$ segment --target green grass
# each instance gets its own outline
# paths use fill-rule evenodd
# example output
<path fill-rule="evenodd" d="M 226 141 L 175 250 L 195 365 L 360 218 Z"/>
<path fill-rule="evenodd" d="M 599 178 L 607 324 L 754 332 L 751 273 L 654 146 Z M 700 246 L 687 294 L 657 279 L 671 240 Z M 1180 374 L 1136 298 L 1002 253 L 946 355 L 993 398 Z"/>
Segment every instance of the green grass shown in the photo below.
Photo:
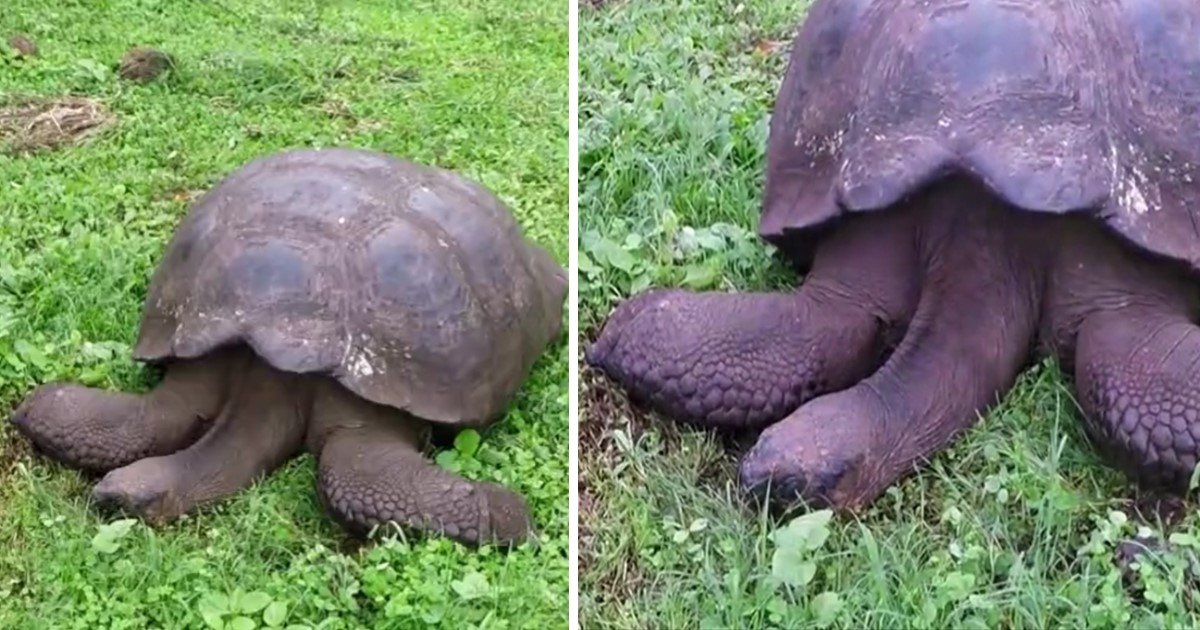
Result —
<path fill-rule="evenodd" d="M 896 485 L 859 518 L 825 521 L 818 512 L 790 525 L 747 509 L 736 493 L 736 448 L 709 434 L 679 428 L 631 407 L 594 373 L 584 377 L 581 459 L 581 617 L 588 628 L 793 627 L 898 628 L 1195 627 L 1195 585 L 1183 579 L 1182 550 L 1141 567 L 1139 584 L 1127 589 L 1110 558 L 1115 541 L 1135 531 L 1133 493 L 1121 476 L 1107 467 L 1084 439 L 1069 386 L 1052 363 L 1034 367 L 981 424 L 919 474 Z M 675 285 L 722 290 L 793 286 L 798 281 L 753 237 L 759 206 L 768 115 L 804 3 L 756 0 L 749 2 L 634 0 L 581 9 L 581 281 L 580 328 L 589 336 L 619 299 L 647 285 Z M 1197 519 L 1189 515 L 1171 531 L 1181 550 L 1196 544 Z"/>
<path fill-rule="evenodd" d="M 97 98 L 117 119 L 106 131 L 79 146 L 25 155 L 0 154 L 0 418 L 34 385 L 59 378 L 130 390 L 147 387 L 152 377 L 129 359 L 148 278 L 189 198 L 254 157 L 286 147 L 347 145 L 372 148 L 460 171 L 490 187 L 513 207 L 529 235 L 567 261 L 567 11 L 564 3 L 536 0 L 495 3 L 480 0 L 342 3 L 269 0 L 246 2 L 119 0 L 46 2 L 9 0 L 0 4 L 0 42 L 15 30 L 30 33 L 42 51 L 34 60 L 0 53 L 0 104 L 27 96 Z M 328 628 L 443 626 L 562 627 L 567 619 L 568 480 L 567 347 L 558 342 L 541 361 L 504 421 L 483 436 L 496 465 L 466 467 L 469 474 L 502 482 L 528 497 L 541 534 L 541 545 L 504 554 L 489 548 L 476 552 L 443 539 L 397 540 L 355 549 L 321 513 L 313 491 L 313 459 L 301 458 L 247 492 L 165 528 L 112 526 L 86 506 L 88 483 L 81 476 L 32 455 L 2 421 L 0 431 L 0 628 L 204 627 L 203 613 L 225 612 L 223 623 L 244 612 L 249 620 Z M 131 45 L 159 46 L 173 56 L 178 66 L 165 81 L 139 87 L 116 80 L 115 63 Z"/>

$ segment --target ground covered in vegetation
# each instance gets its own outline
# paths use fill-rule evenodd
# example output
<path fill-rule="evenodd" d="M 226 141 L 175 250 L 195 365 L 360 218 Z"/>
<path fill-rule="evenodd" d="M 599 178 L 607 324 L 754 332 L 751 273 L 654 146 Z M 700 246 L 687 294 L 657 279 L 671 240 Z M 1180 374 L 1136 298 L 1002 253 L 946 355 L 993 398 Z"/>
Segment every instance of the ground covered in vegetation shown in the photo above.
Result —
<path fill-rule="evenodd" d="M 1052 363 L 1029 370 L 1014 391 L 969 435 L 854 520 L 814 511 L 795 520 L 773 519 L 747 508 L 738 495 L 733 474 L 745 441 L 679 428 L 633 407 L 594 372 L 584 372 L 581 435 L 581 616 L 587 628 L 774 627 L 916 628 L 1191 627 L 1197 623 L 1195 582 L 1183 576 L 1200 528 L 1187 507 L 1138 497 L 1119 474 L 1106 467 L 1084 438 L 1069 387 Z M 633 0 L 581 6 L 581 340 L 582 346 L 618 300 L 649 285 L 670 285 L 719 290 L 786 288 L 798 282 L 755 238 L 769 112 L 804 4 L 774 0 L 740 2 Z M 1178 520 L 1168 532 L 1177 549 L 1143 565 L 1127 584 L 1112 561 L 1115 543 L 1144 526 L 1163 534 L 1159 517 Z"/>
<path fill-rule="evenodd" d="M 0 5 L 0 418 L 35 384 L 63 378 L 120 389 L 145 388 L 155 377 L 128 359 L 148 279 L 176 222 L 198 194 L 253 157 L 287 147 L 348 145 L 376 149 L 460 171 L 491 188 L 512 206 L 530 235 L 567 264 L 567 9 L 562 3 L 528 0 L 500 3 L 449 1 L 324 3 L 124 0 L 54 2 L 8 0 Z M 562 627 L 567 620 L 568 478 L 566 346 L 559 342 L 539 364 L 505 421 L 483 435 L 482 446 L 441 458 L 467 475 L 504 482 L 529 498 L 542 543 L 506 554 L 488 549 L 477 552 L 442 539 L 388 541 L 362 547 L 351 545 L 321 513 L 313 489 L 313 461 L 306 456 L 234 499 L 161 529 L 97 514 L 87 508 L 88 479 L 37 457 L 0 421 L 0 628 L 279 627 Z M 117 62 L 131 46 L 152 46 L 169 54 L 172 65 L 165 75 L 144 84 L 119 79 Z"/>

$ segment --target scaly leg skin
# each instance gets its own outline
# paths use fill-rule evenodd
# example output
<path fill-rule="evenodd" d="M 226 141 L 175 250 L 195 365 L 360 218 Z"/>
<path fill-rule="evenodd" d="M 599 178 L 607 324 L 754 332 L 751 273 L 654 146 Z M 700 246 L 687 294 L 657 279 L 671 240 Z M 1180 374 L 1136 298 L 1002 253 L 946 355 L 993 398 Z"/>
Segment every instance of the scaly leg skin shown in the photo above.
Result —
<path fill-rule="evenodd" d="M 468 480 L 435 465 L 422 454 L 427 425 L 400 412 L 360 399 L 330 380 L 317 394 L 307 448 L 318 456 L 318 491 L 323 504 L 336 522 L 355 535 L 365 535 L 378 526 L 391 523 L 412 531 L 444 535 L 469 545 L 492 543 L 511 547 L 534 537 L 529 511 L 522 497 L 496 484 Z"/>
<path fill-rule="evenodd" d="M 65 383 L 52 383 L 36 388 L 16 410 L 11 419 L 18 431 L 30 439 L 36 448 L 50 457 L 71 467 L 95 474 L 102 474 L 145 457 L 168 454 L 186 446 L 200 436 L 205 421 L 216 416 L 223 394 L 224 364 L 233 359 L 224 353 L 214 361 L 182 361 L 169 366 L 161 383 L 145 396 L 106 391 Z"/>
<path fill-rule="evenodd" d="M 818 251 L 809 277 L 796 293 L 764 294 L 693 293 L 677 290 L 653 290 L 624 302 L 608 319 L 599 338 L 587 351 L 587 361 L 619 382 L 632 397 L 677 420 L 704 426 L 734 429 L 759 427 L 774 422 L 815 396 L 849 386 L 874 370 L 884 360 L 886 334 L 904 326 L 915 306 L 917 267 L 911 241 L 911 214 L 883 213 L 855 219 L 830 236 Z"/>
<path fill-rule="evenodd" d="M 1046 334 L 1051 349 L 1068 372 L 1072 373 L 1087 432 L 1100 451 L 1134 480 L 1154 491 L 1184 494 L 1200 455 L 1200 334 L 1193 322 L 1200 311 L 1200 290 L 1190 274 L 1134 252 L 1092 225 L 1072 225 L 1059 240 L 1059 254 L 1047 295 Z M 1172 544 L 1156 537 L 1138 537 L 1118 546 L 1118 563 L 1126 574 L 1143 556 L 1169 552 Z"/>
<path fill-rule="evenodd" d="M 1079 334 L 1075 376 L 1078 397 L 1092 437 L 1114 462 L 1142 484 L 1178 492 L 1186 492 L 1193 470 L 1200 459 L 1200 331 L 1182 312 L 1152 307 L 1139 306 L 1098 312 L 1086 318 Z"/>
<path fill-rule="evenodd" d="M 1200 457 L 1200 333 L 1193 321 L 1200 310 L 1200 290 L 1189 273 L 1134 252 L 1094 226 L 1080 224 L 1063 231 L 1047 297 L 1047 336 L 1051 337 L 1050 347 L 1068 372 L 1073 372 L 1077 396 L 1089 435 L 1104 454 L 1136 480 L 1151 488 L 1183 492 Z"/>
<path fill-rule="evenodd" d="M 1030 352 L 1038 315 L 1038 265 L 1018 258 L 1021 249 L 999 222 L 1006 220 L 999 208 L 962 208 L 966 204 L 982 205 L 977 197 L 956 195 L 953 187 L 943 196 L 936 195 L 919 201 L 931 206 L 916 242 L 921 243 L 925 272 L 919 307 L 898 349 L 876 373 L 851 388 L 811 401 L 784 420 L 766 429 L 741 464 L 741 484 L 755 496 L 764 497 L 774 506 L 789 506 L 799 499 L 810 505 L 853 511 L 870 503 L 887 487 L 912 470 L 914 465 L 944 448 L 959 433 L 974 424 L 980 412 L 996 402 L 998 396 L 1010 388 Z"/>
<path fill-rule="evenodd" d="M 258 478 L 272 471 L 299 451 L 303 442 L 311 382 L 304 377 L 278 371 L 256 358 L 249 358 L 230 387 L 229 396 L 209 431 L 196 443 L 171 455 L 143 459 L 108 473 L 95 487 L 92 494 L 94 503 L 101 507 L 116 507 L 154 524 L 168 523 L 197 506 L 218 500 L 246 487 Z"/>

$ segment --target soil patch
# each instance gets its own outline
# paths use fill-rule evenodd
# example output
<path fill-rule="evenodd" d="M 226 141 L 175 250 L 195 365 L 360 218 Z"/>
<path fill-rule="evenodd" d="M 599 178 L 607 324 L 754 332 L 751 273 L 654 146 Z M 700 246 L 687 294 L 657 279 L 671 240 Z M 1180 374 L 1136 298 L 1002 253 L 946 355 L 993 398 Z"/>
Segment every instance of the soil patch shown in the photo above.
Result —
<path fill-rule="evenodd" d="M 113 122 L 114 118 L 100 102 L 93 99 L 73 97 L 54 99 L 27 99 L 0 105 L 0 149 L 10 153 L 25 153 L 77 144 L 95 135 Z"/>
<path fill-rule="evenodd" d="M 174 66 L 174 61 L 168 54 L 152 48 L 136 47 L 126 52 L 119 63 L 118 74 L 122 79 L 139 83 L 148 83 L 156 79 Z"/>
<path fill-rule="evenodd" d="M 22 34 L 15 34 L 8 38 L 7 42 L 9 47 L 13 50 L 17 57 L 26 58 L 38 56 L 39 50 L 35 42 L 29 36 Z"/>

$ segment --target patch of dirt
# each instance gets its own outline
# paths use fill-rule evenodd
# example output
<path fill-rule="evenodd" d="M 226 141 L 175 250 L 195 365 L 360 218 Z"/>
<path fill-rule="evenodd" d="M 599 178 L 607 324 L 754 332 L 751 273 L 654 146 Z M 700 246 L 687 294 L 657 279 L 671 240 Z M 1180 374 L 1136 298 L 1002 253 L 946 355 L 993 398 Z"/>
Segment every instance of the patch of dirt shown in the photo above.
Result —
<path fill-rule="evenodd" d="M 345 133 L 351 134 L 360 133 L 370 133 L 384 129 L 386 124 L 377 120 L 361 118 L 357 116 L 347 102 L 339 98 L 333 98 L 322 102 L 318 109 L 323 113 L 333 119 L 346 121 Z"/>
<path fill-rule="evenodd" d="M 1181 590 L 1184 608 L 1193 613 L 1196 609 L 1195 589 L 1200 585 L 1200 559 L 1191 548 L 1178 546 L 1154 536 L 1144 537 L 1139 536 L 1121 542 L 1113 552 L 1113 562 L 1121 573 L 1122 581 L 1126 594 L 1135 605 L 1142 606 L 1147 604 L 1146 585 L 1137 566 L 1146 563 L 1159 566 L 1163 570 L 1169 571 L 1168 563 L 1182 563 L 1183 568 L 1182 575 L 1185 588 Z"/>
<path fill-rule="evenodd" d="M 355 536 L 350 535 L 344 532 L 340 532 L 336 539 L 336 550 L 341 553 L 348 556 L 354 556 L 365 550 L 369 550 L 377 541 L 372 539 Z"/>
<path fill-rule="evenodd" d="M 580 378 L 579 479 L 579 561 L 581 574 L 589 574 L 593 567 L 595 537 L 592 524 L 604 516 L 603 500 L 595 490 L 596 479 L 619 466 L 623 457 L 614 438 L 616 431 L 623 431 L 632 443 L 636 443 L 648 429 L 653 429 L 662 440 L 658 457 L 668 456 L 678 448 L 682 431 L 692 430 L 658 416 L 648 409 L 631 401 L 623 390 L 599 371 L 591 368 L 581 362 L 579 369 Z M 631 597 L 644 583 L 643 570 L 634 550 L 625 550 L 619 558 L 611 558 L 601 571 L 593 596 L 599 601 L 620 601 Z M 729 457 L 731 453 L 737 455 L 743 450 L 742 439 L 726 438 L 726 457 L 712 463 L 706 470 L 700 483 L 713 486 L 714 491 L 728 480 L 729 470 L 736 460 Z M 584 334 L 586 340 L 594 339 L 594 330 Z"/>
<path fill-rule="evenodd" d="M 32 455 L 32 451 L 27 440 L 20 438 L 15 431 L 5 429 L 0 432 L 0 487 L 8 485 L 3 482 L 14 474 L 19 463 L 24 460 L 28 460 Z M 6 421 L 8 413 L 6 412 L 0 418 Z"/>
<path fill-rule="evenodd" d="M 620 456 L 613 439 L 614 431 L 624 430 L 631 440 L 636 442 L 653 419 L 648 412 L 635 408 L 621 390 L 601 373 L 581 362 L 579 369 L 580 380 L 579 475 L 578 497 L 579 503 L 579 569 L 581 574 L 589 574 L 593 566 L 595 537 L 592 525 L 602 514 L 601 501 L 594 490 L 595 480 L 600 471 L 611 470 L 618 464 Z M 604 576 L 600 578 L 599 592 L 593 595 L 599 599 L 618 599 L 636 588 L 630 574 L 639 574 L 636 561 L 627 559 L 624 563 L 617 562 L 604 568 Z"/>
<path fill-rule="evenodd" d="M 408 66 L 387 68 L 381 72 L 379 78 L 385 82 L 395 84 L 405 84 L 417 82 L 421 80 L 421 73 L 419 68 Z"/>
<path fill-rule="evenodd" d="M 136 47 L 127 51 L 120 61 L 117 74 L 123 79 L 139 83 L 148 83 L 156 79 L 168 70 L 174 67 L 174 61 L 168 54 L 152 48 L 144 47 Z"/>
<path fill-rule="evenodd" d="M 580 383 L 580 406 L 579 453 L 580 460 L 579 497 L 580 550 L 588 549 L 591 538 L 589 528 L 596 501 L 590 489 L 589 479 L 593 470 L 611 462 L 610 441 L 610 429 L 622 415 L 621 405 L 614 391 L 604 377 L 581 362 L 579 367 Z"/>
<path fill-rule="evenodd" d="M 351 133 L 371 133 L 385 129 L 387 125 L 382 121 L 367 119 L 361 119 L 356 121 L 347 131 Z"/>
<path fill-rule="evenodd" d="M 189 205 L 203 195 L 206 191 L 203 189 L 193 189 L 185 187 L 181 187 L 166 191 L 159 198 Z"/>
<path fill-rule="evenodd" d="M 1121 573 L 1126 592 L 1132 600 L 1141 604 L 1144 600 L 1144 584 L 1134 564 L 1147 562 L 1162 563 L 1170 556 L 1175 556 L 1185 562 L 1185 578 L 1192 587 L 1184 590 L 1186 608 L 1194 610 L 1196 604 L 1192 597 L 1193 589 L 1200 584 L 1200 558 L 1189 548 L 1176 545 L 1168 541 L 1170 535 L 1184 520 L 1191 510 L 1190 502 L 1184 498 L 1151 490 L 1146 490 L 1131 484 L 1128 496 L 1122 498 L 1123 511 L 1134 524 L 1147 526 L 1154 530 L 1161 529 L 1162 534 L 1138 535 L 1120 542 L 1114 551 L 1113 562 Z"/>
<path fill-rule="evenodd" d="M 1188 513 L 1189 507 L 1186 500 L 1181 497 L 1150 492 L 1143 492 L 1135 489 L 1133 496 L 1127 499 L 1127 510 L 1136 522 L 1144 523 L 1152 527 L 1160 525 L 1168 531 L 1181 523 Z"/>
<path fill-rule="evenodd" d="M 616 453 L 612 437 L 615 430 L 624 430 L 632 442 L 636 442 L 651 425 L 660 431 L 664 440 L 664 450 L 669 452 L 678 443 L 678 434 L 674 426 L 656 419 L 652 412 L 631 402 L 626 393 L 599 371 L 582 364 L 579 369 L 580 379 L 580 404 L 581 416 L 579 449 L 581 460 L 590 456 L 596 463 L 611 464 Z"/>
<path fill-rule="evenodd" d="M 114 121 L 115 117 L 97 100 L 78 97 L 68 97 L 56 99 L 29 99 L 0 105 L 0 147 L 11 153 L 25 153 L 77 144 L 101 131 Z"/>
<path fill-rule="evenodd" d="M 332 118 L 337 118 L 355 121 L 356 117 L 350 106 L 345 100 L 338 98 L 332 98 L 322 103 L 319 107 L 320 111 Z"/>
<path fill-rule="evenodd" d="M 775 40 L 764 37 L 753 38 L 751 45 L 754 52 L 765 57 L 769 57 L 784 49 L 788 42 L 786 41 Z"/>
<path fill-rule="evenodd" d="M 10 48 L 14 51 L 17 57 L 22 58 L 29 58 L 38 56 L 39 50 L 35 42 L 29 36 L 19 33 L 8 38 L 7 43 Z"/>

